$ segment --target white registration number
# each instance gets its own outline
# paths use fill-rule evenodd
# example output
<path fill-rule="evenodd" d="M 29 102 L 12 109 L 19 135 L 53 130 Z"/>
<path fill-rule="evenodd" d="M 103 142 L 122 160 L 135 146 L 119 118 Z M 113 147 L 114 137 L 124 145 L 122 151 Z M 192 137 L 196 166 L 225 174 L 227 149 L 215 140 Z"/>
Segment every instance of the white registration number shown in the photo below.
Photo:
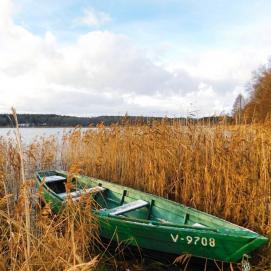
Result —
<path fill-rule="evenodd" d="M 179 234 L 173 235 L 175 234 L 170 234 L 171 236 L 172 241 L 175 243 L 179 241 L 181 241 L 185 242 L 189 245 L 193 245 L 197 246 L 197 245 L 205 247 L 215 247 L 216 245 L 216 240 L 213 238 L 204 237 L 192 236 L 187 235 L 189 236 L 180 237 Z"/>

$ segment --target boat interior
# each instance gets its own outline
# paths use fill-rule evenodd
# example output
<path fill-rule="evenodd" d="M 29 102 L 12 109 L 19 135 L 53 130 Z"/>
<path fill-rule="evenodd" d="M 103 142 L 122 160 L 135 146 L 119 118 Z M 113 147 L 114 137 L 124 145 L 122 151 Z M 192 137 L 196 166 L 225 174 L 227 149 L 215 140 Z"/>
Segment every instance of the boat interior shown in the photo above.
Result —
<path fill-rule="evenodd" d="M 172 204 L 172 202 L 159 198 L 159 201 L 155 196 L 121 186 L 118 186 L 111 183 L 99 180 L 83 182 L 80 178 L 71 178 L 72 187 L 69 193 L 66 192 L 66 186 L 67 180 L 66 176 L 58 174 L 55 172 L 43 172 L 38 175 L 40 182 L 43 182 L 46 189 L 49 189 L 55 193 L 59 199 L 65 200 L 69 195 L 73 201 L 79 200 L 82 194 L 91 194 L 96 203 L 96 210 L 103 212 L 107 215 L 112 217 L 116 216 L 127 219 L 158 223 L 162 225 L 172 225 L 185 227 L 202 228 L 216 231 L 220 224 L 227 222 L 217 219 L 216 221 L 211 219 L 209 215 L 199 212 L 200 214 L 185 206 L 178 204 Z M 237 229 L 241 229 L 236 225 L 229 223 L 228 228 Z"/>
<path fill-rule="evenodd" d="M 134 211 L 138 211 L 132 217 L 139 218 L 146 218 L 146 215 L 149 216 L 150 204 L 149 202 L 141 199 L 130 201 L 128 197 L 128 193 L 127 190 L 123 190 L 122 196 L 118 193 L 104 187 L 100 184 L 96 185 L 90 184 L 87 185 L 79 181 L 75 178 L 71 178 L 71 183 L 70 190 L 67 194 L 66 188 L 67 182 L 67 178 L 63 176 L 57 175 L 50 175 L 46 176 L 41 176 L 41 180 L 46 188 L 54 192 L 61 200 L 65 200 L 68 196 L 74 201 L 78 201 L 83 194 L 91 194 L 93 198 L 97 204 L 97 209 L 103 210 L 107 210 L 109 215 L 128 215 Z"/>

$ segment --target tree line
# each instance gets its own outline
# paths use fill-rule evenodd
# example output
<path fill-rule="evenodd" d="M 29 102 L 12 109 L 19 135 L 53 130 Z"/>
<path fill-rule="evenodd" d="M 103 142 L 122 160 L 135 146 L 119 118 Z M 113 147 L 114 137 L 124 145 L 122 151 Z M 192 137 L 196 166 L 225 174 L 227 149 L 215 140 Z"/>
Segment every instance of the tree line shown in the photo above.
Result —
<path fill-rule="evenodd" d="M 82 126 L 80 127 L 96 126 L 101 123 L 106 126 L 116 123 L 122 124 L 128 122 L 132 124 L 135 123 L 146 123 L 150 121 L 161 120 L 164 118 L 158 117 L 150 117 L 128 116 L 109 116 L 87 117 L 65 116 L 61 115 L 51 114 L 18 114 L 17 116 L 20 127 L 69 127 Z M 14 127 L 14 123 L 12 115 L 8 114 L 0 114 L 0 127 Z"/>
<path fill-rule="evenodd" d="M 100 123 L 103 123 L 104 125 L 108 125 L 119 122 L 123 117 L 117 116 L 109 116 L 89 117 L 85 117 L 67 116 L 52 114 L 18 114 L 17 116 L 20 127 L 72 127 L 79 126 L 86 127 L 91 125 L 95 126 Z M 13 127 L 14 125 L 13 117 L 9 114 L 0 114 L 0 127 Z"/>
<path fill-rule="evenodd" d="M 269 61 L 268 64 L 262 67 L 256 72 L 254 74 L 250 83 L 249 88 L 249 92 L 250 94 L 248 99 L 246 101 L 242 94 L 240 94 L 237 96 L 233 105 L 232 115 L 236 123 L 245 123 L 260 122 L 264 122 L 271 119 L 271 61 Z"/>
<path fill-rule="evenodd" d="M 165 122 L 169 123 L 178 122 L 183 125 L 196 123 L 205 124 L 217 124 L 226 119 L 227 122 L 231 122 L 232 118 L 228 116 L 215 116 L 199 118 L 186 117 L 188 118 L 180 117 L 173 118 L 163 117 L 155 117 L 133 116 L 109 116 L 87 117 L 65 116 L 53 114 L 18 114 L 17 116 L 20 127 L 73 127 L 78 126 L 85 127 L 92 126 L 94 127 L 102 123 L 103 125 L 108 126 L 115 124 L 125 125 L 126 124 L 151 124 L 154 122 Z M 10 114 L 0 114 L 0 127 L 14 127 L 14 123 L 13 118 Z"/>

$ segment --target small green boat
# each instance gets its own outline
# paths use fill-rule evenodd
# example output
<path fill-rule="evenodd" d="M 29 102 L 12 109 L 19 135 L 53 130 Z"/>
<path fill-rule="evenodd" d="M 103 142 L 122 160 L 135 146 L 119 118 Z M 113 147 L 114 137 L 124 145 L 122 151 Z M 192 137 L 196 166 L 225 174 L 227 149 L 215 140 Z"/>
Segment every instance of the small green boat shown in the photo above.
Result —
<path fill-rule="evenodd" d="M 250 253 L 256 249 L 267 243 L 268 239 L 257 233 L 208 214 L 163 198 L 109 182 L 85 176 L 77 176 L 71 180 L 75 188 L 70 192 L 66 194 L 65 187 L 65 182 L 67 182 L 67 173 L 62 171 L 41 171 L 36 173 L 36 178 L 38 186 L 42 185 L 43 195 L 46 201 L 50 203 L 51 207 L 54 212 L 59 212 L 68 195 L 75 201 L 79 199 L 82 194 L 88 194 L 93 197 L 100 207 L 94 210 L 100 225 L 100 235 L 105 238 L 126 241 L 131 245 L 160 252 L 174 254 L 178 255 L 186 253 L 195 256 L 218 260 L 226 262 L 239 262 L 243 256 Z"/>

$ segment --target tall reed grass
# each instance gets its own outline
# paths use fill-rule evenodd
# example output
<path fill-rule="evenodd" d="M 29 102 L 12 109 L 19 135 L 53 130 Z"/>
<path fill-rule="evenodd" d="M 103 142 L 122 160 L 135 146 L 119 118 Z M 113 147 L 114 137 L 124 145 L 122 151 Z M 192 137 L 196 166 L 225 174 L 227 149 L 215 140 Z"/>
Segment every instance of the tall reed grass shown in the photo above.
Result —
<path fill-rule="evenodd" d="M 33 177 L 35 169 L 42 168 L 55 167 L 55 156 L 57 153 L 55 138 L 46 138 L 48 139 L 40 138 L 38 142 L 34 142 L 28 147 L 24 146 L 23 157 L 24 155 L 25 171 L 25 175 L 32 178 L 22 181 L 22 164 L 20 160 L 20 151 L 17 147 L 14 141 L 0 138 L 0 270 L 54 270 L 81 271 L 92 270 L 96 267 L 99 260 L 99 252 L 96 247 L 100 242 L 98 235 L 98 228 L 95 217 L 92 214 L 93 201 L 89 198 L 83 200 L 80 205 L 69 202 L 60 215 L 57 216 L 51 213 L 49 205 L 41 206 L 39 199 L 42 199 L 41 191 L 35 189 Z M 69 172 L 71 176 L 79 171 L 74 165 Z M 28 216 L 28 220 L 24 219 Z"/>
<path fill-rule="evenodd" d="M 100 125 L 95 128 L 83 129 L 77 128 L 65 133 L 60 141 L 56 137 L 38 138 L 29 145 L 24 147 L 24 159 L 28 176 L 33 176 L 33 172 L 37 169 L 55 168 L 72 169 L 71 171 L 116 182 L 171 199 L 210 213 L 266 235 L 271 235 L 271 180 L 271 128 L 269 124 L 231 126 L 227 125 L 205 126 L 195 124 L 182 126 L 177 122 L 169 124 L 165 121 L 134 125 L 125 124 L 106 127 Z M 95 219 L 91 214 L 91 203 L 88 210 L 83 208 L 68 208 L 63 216 L 53 218 L 48 209 L 47 214 L 42 215 L 45 209 L 38 215 L 32 217 L 31 254 L 27 260 L 21 251 L 26 242 L 23 222 L 20 213 L 22 206 L 20 200 L 20 167 L 18 152 L 11 141 L 7 139 L 0 139 L 0 180 L 2 197 L 0 221 L 1 241 L 0 261 L 11 270 L 24 270 L 27 264 L 33 269 L 56 270 L 62 269 L 79 270 L 85 265 L 96 266 L 98 259 L 93 257 L 95 249 L 90 244 L 94 245 L 98 241 Z M 258 254 L 258 266 L 267 270 L 271 252 L 267 247 Z M 43 234 L 35 234 L 34 228 L 38 228 Z M 94 235 L 89 234 L 91 228 Z"/>
<path fill-rule="evenodd" d="M 236 127 L 224 126 L 207 127 L 191 126 L 181 127 L 177 124 L 169 126 L 165 123 L 157 123 L 152 125 L 138 126 L 112 126 L 111 128 L 101 127 L 84 131 L 76 129 L 64 136 L 64 144 L 62 148 L 62 159 L 68 166 L 77 163 L 82 170 L 84 174 L 109 180 L 150 192 L 197 208 L 266 234 L 270 234 L 271 226 L 270 216 L 271 176 L 271 139 L 270 134 L 271 130 L 270 126 L 240 126 Z"/>
<path fill-rule="evenodd" d="M 115 125 L 108 128 L 101 125 L 96 129 L 89 129 L 85 131 L 77 129 L 65 135 L 64 144 L 62 150 L 62 160 L 69 164 L 78 163 L 84 174 L 116 182 L 171 199 L 207 212 L 269 236 L 271 235 L 271 136 L 271 128 L 269 124 L 263 125 L 249 125 L 231 126 L 227 125 L 205 126 L 192 125 L 182 126 L 177 122 L 169 125 L 164 121 L 147 125 L 119 126 Z M 261 268 L 264 261 L 270 269 L 271 249 L 265 248 L 261 253 Z"/>

